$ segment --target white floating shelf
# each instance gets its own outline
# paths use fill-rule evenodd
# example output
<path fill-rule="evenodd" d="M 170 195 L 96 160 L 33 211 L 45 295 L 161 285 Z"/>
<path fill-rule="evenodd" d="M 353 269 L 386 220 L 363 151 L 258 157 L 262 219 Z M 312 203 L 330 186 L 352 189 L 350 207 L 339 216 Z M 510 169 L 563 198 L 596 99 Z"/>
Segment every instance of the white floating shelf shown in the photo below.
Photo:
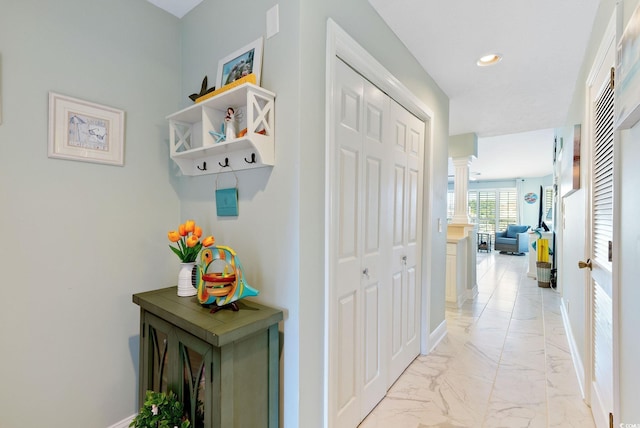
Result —
<path fill-rule="evenodd" d="M 251 83 L 245 83 L 168 116 L 170 127 L 171 157 L 179 166 L 184 175 L 198 175 L 240 170 L 274 165 L 274 106 L 275 94 Z M 228 107 L 233 108 L 241 117 L 236 129 L 246 128 L 246 134 L 240 138 L 216 143 L 216 138 L 209 132 L 221 132 L 221 127 Z"/>

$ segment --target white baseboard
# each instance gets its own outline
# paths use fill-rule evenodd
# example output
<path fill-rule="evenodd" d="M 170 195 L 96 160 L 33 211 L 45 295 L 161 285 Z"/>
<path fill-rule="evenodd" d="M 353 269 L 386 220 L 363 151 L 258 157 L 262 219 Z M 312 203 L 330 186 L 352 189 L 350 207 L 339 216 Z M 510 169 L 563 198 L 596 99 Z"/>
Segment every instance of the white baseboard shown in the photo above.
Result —
<path fill-rule="evenodd" d="M 136 415 L 137 414 L 134 414 L 114 424 L 107 428 L 128 428 L 130 423 L 132 422 Z"/>
<path fill-rule="evenodd" d="M 585 389 L 585 376 L 584 365 L 578 352 L 578 348 L 572 331 L 570 321 L 566 309 L 564 297 L 562 298 L 560 307 L 561 307 L 562 318 L 566 333 L 570 350 L 576 373 L 583 400 L 586 396 Z"/>
<path fill-rule="evenodd" d="M 475 284 L 474 285 L 471 289 L 467 289 L 466 291 L 467 295 L 467 300 L 474 300 L 478 295 L 479 294 L 478 290 L 478 286 L 479 285 Z"/>
<path fill-rule="evenodd" d="M 447 331 L 446 320 L 443 320 L 441 324 L 429 335 L 429 347 L 430 345 L 429 353 L 433 351 L 438 344 L 446 337 Z"/>

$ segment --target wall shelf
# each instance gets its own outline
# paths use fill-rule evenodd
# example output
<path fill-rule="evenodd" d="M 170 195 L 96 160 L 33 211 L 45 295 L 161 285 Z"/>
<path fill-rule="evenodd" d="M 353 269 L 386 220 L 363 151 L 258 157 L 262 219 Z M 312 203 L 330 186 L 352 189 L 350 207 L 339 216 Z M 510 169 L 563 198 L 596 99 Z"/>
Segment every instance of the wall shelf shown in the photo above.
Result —
<path fill-rule="evenodd" d="M 251 83 L 245 83 L 166 117 L 170 123 L 171 158 L 177 163 L 184 175 L 201 175 L 269 166 L 273 166 L 275 162 L 274 137 L 274 106 L 275 94 Z M 237 130 L 247 129 L 246 135 L 240 138 L 216 143 L 216 138 L 209 132 L 221 132 L 221 127 L 228 107 L 232 107 L 240 117 L 237 123 Z"/>

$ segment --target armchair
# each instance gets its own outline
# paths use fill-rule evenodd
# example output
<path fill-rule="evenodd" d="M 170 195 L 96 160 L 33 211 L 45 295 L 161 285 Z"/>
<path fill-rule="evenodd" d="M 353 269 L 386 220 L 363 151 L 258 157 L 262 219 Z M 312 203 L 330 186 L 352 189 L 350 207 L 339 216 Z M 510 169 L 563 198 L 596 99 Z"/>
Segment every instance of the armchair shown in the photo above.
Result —
<path fill-rule="evenodd" d="M 519 225 L 509 224 L 506 230 L 497 232 L 495 234 L 495 250 L 499 251 L 502 253 L 507 253 L 522 254 L 528 252 L 528 247 L 529 243 L 528 232 L 529 226 L 523 225 Z"/>

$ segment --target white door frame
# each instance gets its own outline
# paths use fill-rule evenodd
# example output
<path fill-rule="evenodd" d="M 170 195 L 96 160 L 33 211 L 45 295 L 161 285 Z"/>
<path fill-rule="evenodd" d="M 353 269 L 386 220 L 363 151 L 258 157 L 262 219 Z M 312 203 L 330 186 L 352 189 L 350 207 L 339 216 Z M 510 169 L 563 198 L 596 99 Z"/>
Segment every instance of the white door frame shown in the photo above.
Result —
<path fill-rule="evenodd" d="M 331 246 L 329 242 L 330 232 L 331 208 L 331 171 L 334 147 L 335 146 L 333 117 L 334 101 L 334 70 L 338 57 L 418 118 L 425 122 L 425 129 L 423 189 L 423 212 L 422 221 L 423 225 L 431 224 L 431 210 L 433 193 L 430 186 L 433 181 L 433 111 L 407 88 L 352 38 L 334 21 L 329 18 L 327 22 L 325 127 L 325 245 L 324 270 L 325 274 L 324 343 L 324 427 L 328 427 L 329 419 L 329 330 L 330 275 L 329 266 Z M 431 283 L 425 277 L 431 270 L 431 262 L 432 246 L 429 238 L 430 232 L 427 227 L 422 227 L 422 258 L 421 281 L 422 290 L 421 313 L 421 353 L 426 354 L 429 349 L 429 334 L 430 330 L 429 315 Z"/>
<path fill-rule="evenodd" d="M 613 371 L 612 375 L 614 426 L 618 426 L 620 413 L 619 402 L 619 324 L 618 320 L 619 308 L 619 244 L 620 240 L 619 199 L 619 159 L 614 154 L 613 197 L 613 238 L 612 254 L 613 258 L 612 267 L 612 307 Z M 620 31 L 622 19 L 622 5 L 617 5 L 603 36 L 591 69 L 586 81 L 585 96 L 585 121 L 587 138 L 592 139 L 594 126 L 593 87 L 596 83 L 597 76 L 602 67 L 607 66 L 604 62 L 608 49 L 616 49 L 616 42 L 619 38 L 617 32 Z M 594 350 L 593 329 L 593 305 L 591 275 L 585 275 L 585 339 L 584 394 L 586 403 L 593 407 L 593 398 L 591 393 L 593 378 Z M 585 194 L 585 255 L 592 254 L 591 242 L 592 202 L 591 176 L 584 181 L 587 187 Z M 591 172 L 593 167 L 591 149 L 594 144 L 590 141 L 584 157 L 585 161 L 584 170 Z M 614 146 L 618 138 L 617 131 L 614 135 Z"/>

